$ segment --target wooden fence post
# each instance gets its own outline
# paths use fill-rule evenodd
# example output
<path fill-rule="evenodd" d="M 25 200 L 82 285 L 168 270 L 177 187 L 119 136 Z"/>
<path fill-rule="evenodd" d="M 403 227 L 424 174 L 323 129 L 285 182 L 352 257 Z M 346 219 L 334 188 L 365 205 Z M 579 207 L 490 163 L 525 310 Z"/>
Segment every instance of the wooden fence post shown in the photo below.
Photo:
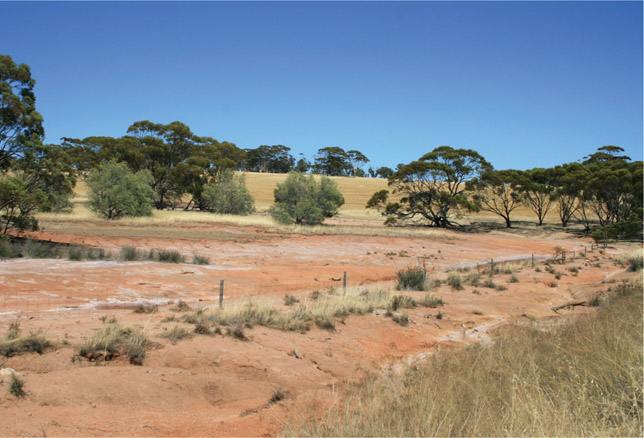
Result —
<path fill-rule="evenodd" d="M 533 269 L 534 267 L 534 253 L 532 253 L 531 258 L 531 265 Z"/>
<path fill-rule="evenodd" d="M 346 271 L 344 271 L 343 278 L 343 290 L 346 295 L 347 274 Z"/>
<path fill-rule="evenodd" d="M 219 299 L 219 307 L 220 309 L 223 307 L 223 303 L 224 285 L 224 279 L 220 280 L 220 284 Z"/>
<path fill-rule="evenodd" d="M 494 274 L 494 261 L 495 260 L 491 259 L 491 263 L 490 276 L 493 276 Z"/>

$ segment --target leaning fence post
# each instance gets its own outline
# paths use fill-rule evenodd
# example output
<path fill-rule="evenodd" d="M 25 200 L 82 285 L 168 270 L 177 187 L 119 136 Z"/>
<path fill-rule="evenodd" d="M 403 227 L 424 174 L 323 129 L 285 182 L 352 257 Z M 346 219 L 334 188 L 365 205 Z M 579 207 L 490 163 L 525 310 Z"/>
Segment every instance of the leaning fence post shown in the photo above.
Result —
<path fill-rule="evenodd" d="M 346 295 L 346 287 L 347 279 L 347 275 L 346 271 L 344 271 L 343 280 L 343 290 Z"/>
<path fill-rule="evenodd" d="M 219 299 L 219 307 L 220 309 L 223 307 L 223 303 L 224 285 L 224 279 L 220 280 L 220 284 Z"/>

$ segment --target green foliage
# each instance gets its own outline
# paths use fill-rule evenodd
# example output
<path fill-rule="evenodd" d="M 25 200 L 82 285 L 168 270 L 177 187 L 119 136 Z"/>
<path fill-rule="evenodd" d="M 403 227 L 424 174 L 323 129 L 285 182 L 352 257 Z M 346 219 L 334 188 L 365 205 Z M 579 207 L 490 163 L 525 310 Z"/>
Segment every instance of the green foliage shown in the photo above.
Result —
<path fill-rule="evenodd" d="M 244 162 L 244 166 L 247 171 L 258 172 L 281 173 L 288 173 L 293 169 L 295 162 L 294 157 L 289 153 L 291 148 L 281 145 L 275 145 L 271 146 L 263 145 L 253 149 L 245 149 L 246 155 Z"/>
<path fill-rule="evenodd" d="M 210 258 L 206 256 L 197 255 L 193 255 L 193 262 L 191 263 L 198 265 L 209 265 L 210 263 Z"/>
<path fill-rule="evenodd" d="M 323 176 L 318 184 L 312 175 L 306 176 L 298 172 L 291 172 L 283 184 L 278 184 L 274 192 L 275 203 L 271 208 L 271 213 L 276 220 L 281 223 L 291 223 L 312 225 L 321 224 L 325 218 L 334 216 L 340 206 L 344 203 L 344 199 L 335 182 Z"/>
<path fill-rule="evenodd" d="M 88 202 L 90 209 L 98 213 L 109 220 L 116 219 L 127 216 L 151 216 L 151 203 L 154 198 L 154 192 L 151 187 L 152 177 L 149 171 L 144 170 L 134 173 L 129 169 L 125 163 L 119 163 L 111 161 L 91 171 L 86 182 L 90 190 Z"/>
<path fill-rule="evenodd" d="M 405 269 L 397 271 L 397 281 L 396 290 L 416 290 L 421 291 L 426 290 L 426 276 L 425 272 L 422 268 L 418 267 L 412 267 Z"/>
<path fill-rule="evenodd" d="M 48 340 L 42 332 L 30 333 L 27 335 L 21 335 L 19 324 L 15 322 L 10 325 L 10 328 L 4 337 L 0 338 L 0 355 L 8 357 L 25 353 L 34 352 L 41 354 L 47 349 L 52 347 L 52 343 Z"/>
<path fill-rule="evenodd" d="M 392 311 L 395 311 L 402 308 L 412 308 L 417 306 L 416 301 L 412 298 L 408 297 L 404 295 L 397 295 L 392 298 L 391 303 L 389 307 Z"/>
<path fill-rule="evenodd" d="M 37 222 L 33 216 L 36 211 L 56 211 L 70 206 L 69 201 L 75 181 L 75 174 L 69 158 L 63 149 L 55 145 L 45 145 L 41 142 L 44 135 L 42 116 L 36 111 L 34 90 L 35 80 L 31 78 L 30 67 L 24 64 L 16 65 L 10 56 L 0 54 L 0 233 L 6 234 L 10 229 L 25 230 L 37 230 Z"/>
<path fill-rule="evenodd" d="M 314 160 L 313 168 L 314 172 L 324 175 L 333 176 L 344 176 L 349 174 L 351 170 L 351 165 L 349 161 L 349 155 L 341 147 L 326 147 L 318 150 L 317 154 Z"/>
<path fill-rule="evenodd" d="M 241 174 L 235 174 L 229 170 L 221 172 L 218 179 L 205 186 L 202 195 L 202 203 L 204 209 L 215 213 L 224 214 L 246 215 L 255 212 L 254 201 L 245 184 L 245 177 Z"/>
<path fill-rule="evenodd" d="M 448 276 L 447 283 L 452 289 L 457 290 L 462 290 L 463 288 L 462 283 L 461 276 L 455 273 L 452 273 Z"/>
<path fill-rule="evenodd" d="M 10 393 L 19 398 L 24 397 L 26 394 L 24 390 L 24 381 L 18 377 L 14 374 L 12 374 L 11 379 L 11 381 L 9 391 Z"/>
<path fill-rule="evenodd" d="M 393 187 L 394 193 L 400 193 L 404 195 L 398 203 L 387 204 L 383 214 L 387 216 L 387 224 L 393 224 L 419 218 L 436 227 L 448 227 L 452 225 L 450 218 L 454 212 L 464 208 L 470 210 L 476 210 L 477 205 L 468 198 L 466 191 L 471 189 L 470 185 L 466 185 L 466 181 L 478 178 L 484 173 L 491 170 L 492 166 L 480 155 L 473 150 L 461 149 L 454 149 L 448 146 L 441 146 L 426 154 L 416 161 L 400 167 L 389 180 L 389 184 Z"/>
<path fill-rule="evenodd" d="M 522 172 L 513 170 L 504 170 L 500 171 L 490 170 L 483 173 L 480 179 L 475 179 L 469 182 L 470 188 L 475 191 L 474 200 L 477 204 L 477 208 L 491 212 L 503 218 L 506 223 L 506 227 L 511 228 L 511 214 L 516 208 L 520 207 L 523 200 L 522 192 L 516 188 L 523 180 Z"/>
<path fill-rule="evenodd" d="M 121 260 L 126 261 L 135 261 L 139 260 L 143 258 L 143 253 L 139 252 L 136 247 L 130 246 L 126 246 L 121 248 L 120 252 L 120 256 Z"/>
<path fill-rule="evenodd" d="M 156 252 L 156 260 L 163 263 L 184 263 L 186 258 L 177 251 L 160 250 Z"/>

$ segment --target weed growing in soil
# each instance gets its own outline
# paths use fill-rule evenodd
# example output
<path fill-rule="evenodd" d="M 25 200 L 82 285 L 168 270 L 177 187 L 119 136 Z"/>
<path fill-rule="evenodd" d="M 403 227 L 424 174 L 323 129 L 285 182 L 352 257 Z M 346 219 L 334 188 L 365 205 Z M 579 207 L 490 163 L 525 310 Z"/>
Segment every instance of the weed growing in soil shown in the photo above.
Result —
<path fill-rule="evenodd" d="M 194 255 L 193 256 L 193 261 L 192 263 L 196 265 L 209 265 L 210 263 L 210 258 L 206 256 Z"/>
<path fill-rule="evenodd" d="M 101 330 L 96 332 L 80 345 L 78 356 L 88 358 L 91 362 L 102 358 L 105 362 L 121 355 L 127 356 L 132 364 L 141 365 L 145 355 L 145 350 L 149 343 L 147 335 L 139 328 L 123 327 L 116 322 L 109 324 Z"/>
<path fill-rule="evenodd" d="M 397 295 L 392 298 L 391 303 L 389 307 L 392 311 L 395 311 L 402 308 L 411 308 L 416 307 L 417 303 L 414 299 L 403 295 Z"/>
<path fill-rule="evenodd" d="M 294 296 L 287 294 L 284 298 L 284 304 L 287 306 L 291 306 L 295 304 L 299 303 L 299 300 L 294 297 Z"/>
<path fill-rule="evenodd" d="M 397 280 L 396 290 L 415 290 L 422 291 L 426 290 L 426 276 L 425 272 L 422 268 L 418 267 L 412 267 L 398 271 L 397 276 L 398 282 Z"/>
<path fill-rule="evenodd" d="M 156 261 L 164 263 L 184 263 L 186 258 L 177 251 L 158 250 L 156 254 Z"/>
<path fill-rule="evenodd" d="M 462 284 L 461 283 L 461 276 L 457 274 L 453 273 L 448 276 L 447 283 L 452 289 L 457 290 L 462 290 L 463 288 Z"/>
<path fill-rule="evenodd" d="M 423 299 L 417 302 L 417 304 L 424 307 L 435 308 L 442 306 L 445 304 L 443 300 L 441 298 L 437 298 L 433 297 L 429 294 L 426 294 L 423 298 Z"/>
<path fill-rule="evenodd" d="M 10 393 L 19 398 L 24 397 L 26 394 L 24 390 L 24 381 L 22 380 L 14 374 L 12 374 L 12 376 L 9 391 Z"/>
<path fill-rule="evenodd" d="M 392 315 L 392 320 L 396 323 L 402 326 L 406 326 L 409 324 L 410 320 L 409 318 L 406 314 L 402 313 L 397 313 Z"/>
<path fill-rule="evenodd" d="M 174 306 L 170 308 L 171 311 L 178 312 L 184 312 L 192 310 L 190 306 L 185 302 L 183 300 L 179 300 Z"/>
<path fill-rule="evenodd" d="M 180 340 L 189 336 L 189 331 L 184 328 L 180 326 L 175 324 L 171 329 L 165 331 L 160 335 L 163 337 L 172 340 Z"/>
<path fill-rule="evenodd" d="M 510 279 L 509 282 L 512 283 L 518 283 L 519 281 L 518 277 L 517 276 L 513 274 Z"/>
<path fill-rule="evenodd" d="M 40 331 L 23 336 L 19 333 L 21 332 L 18 321 L 11 323 L 8 331 L 4 337 L 0 338 L 0 355 L 8 357 L 18 354 L 33 352 L 41 354 L 47 349 L 53 346 L 51 342 L 46 338 L 44 334 Z"/>
<path fill-rule="evenodd" d="M 134 313 L 141 314 L 150 314 L 158 312 L 158 305 L 144 306 L 146 305 L 138 304 L 134 309 Z"/>

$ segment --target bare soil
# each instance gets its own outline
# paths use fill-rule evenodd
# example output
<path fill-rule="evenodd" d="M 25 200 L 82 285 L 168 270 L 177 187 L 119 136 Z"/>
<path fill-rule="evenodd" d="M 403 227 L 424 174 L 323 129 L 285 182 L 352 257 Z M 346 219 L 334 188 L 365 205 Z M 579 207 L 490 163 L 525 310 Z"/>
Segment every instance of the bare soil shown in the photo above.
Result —
<path fill-rule="evenodd" d="M 34 238 L 95 246 L 117 253 L 126 244 L 145 250 L 156 249 L 178 250 L 189 258 L 194 254 L 210 257 L 210 265 L 107 261 L 72 261 L 53 259 L 23 259 L 0 261 L 0 336 L 5 333 L 9 323 L 18 319 L 24 331 L 43 330 L 57 346 L 41 355 L 33 353 L 0 359 L 0 368 L 13 368 L 25 382 L 26 397 L 19 398 L 9 393 L 8 377 L 0 385 L 0 436 L 272 436 L 280 434 L 286 422 L 299 420 L 312 406 L 325 405 L 340 396 L 347 383 L 372 372 L 395 372 L 441 348 L 451 348 L 471 342 L 488 342 L 495 328 L 508 324 L 536 324 L 541 327 L 556 326 L 571 316 L 593 310 L 583 306 L 554 313 L 550 308 L 571 300 L 603 295 L 627 273 L 612 259 L 625 248 L 611 248 L 603 254 L 595 251 L 579 258 L 591 241 L 564 234 L 530 237 L 503 232 L 473 233 L 446 232 L 442 237 L 414 238 L 348 235 L 300 235 L 269 233 L 257 228 L 211 225 L 182 231 L 186 236 L 124 237 L 114 233 L 102 235 L 88 224 L 85 232 L 40 232 Z M 523 258 L 529 263 L 514 273 L 519 282 L 510 282 L 510 274 L 494 275 L 494 282 L 507 290 L 468 286 L 458 292 L 445 285 L 430 292 L 447 303 L 438 309 L 418 308 L 404 310 L 412 320 L 407 327 L 400 326 L 378 311 L 368 315 L 347 317 L 333 332 L 314 328 L 306 333 L 285 332 L 262 327 L 247 328 L 247 342 L 227 336 L 194 335 L 187 339 L 173 342 L 160 336 L 168 325 L 162 321 L 173 313 L 170 302 L 183 299 L 194 308 L 217 305 L 220 280 L 225 282 L 225 306 L 260 297 L 280 303 L 286 292 L 306 301 L 311 291 L 343 286 L 339 280 L 346 271 L 349 287 L 392 289 L 397 270 L 424 263 L 431 276 L 444 279 L 449 268 L 466 267 L 485 278 L 490 267 L 482 265 L 493 258 L 498 262 Z M 104 324 L 99 318 L 113 314 L 123 325 L 141 325 L 155 342 L 140 367 L 129 364 L 125 357 L 102 363 L 74 360 L 76 346 Z M 555 267 L 562 277 L 530 267 L 530 257 L 553 256 L 557 247 L 579 256 L 565 265 Z M 131 307 L 140 303 L 160 303 L 158 314 L 134 314 Z M 420 299 L 425 293 L 405 292 Z M 285 397 L 271 401 L 277 391 Z"/>

